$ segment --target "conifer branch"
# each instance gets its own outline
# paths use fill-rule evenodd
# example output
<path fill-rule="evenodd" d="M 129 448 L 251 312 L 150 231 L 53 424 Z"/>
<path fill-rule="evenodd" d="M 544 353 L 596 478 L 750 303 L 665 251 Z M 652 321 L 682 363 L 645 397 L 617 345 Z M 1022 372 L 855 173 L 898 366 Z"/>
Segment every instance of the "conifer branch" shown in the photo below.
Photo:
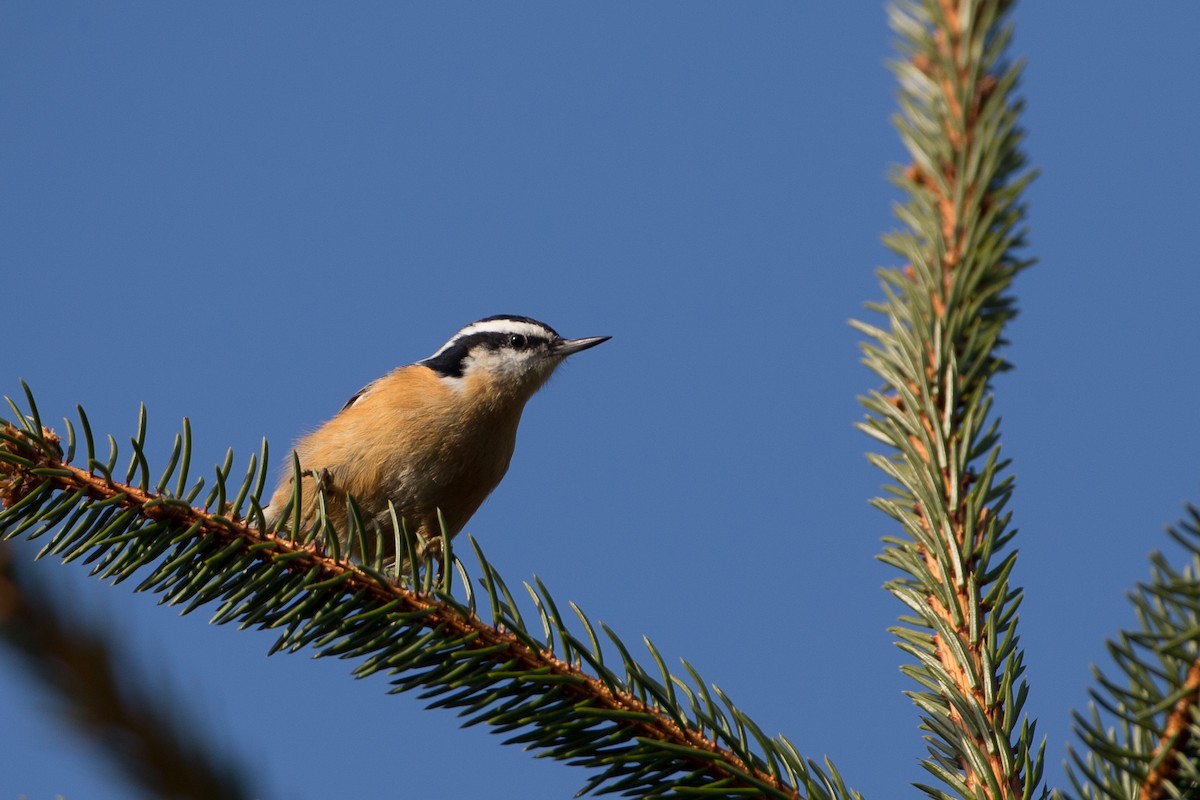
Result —
<path fill-rule="evenodd" d="M 1197 734 L 1197 721 L 1200 717 L 1200 659 L 1192 662 L 1180 690 L 1180 696 L 1168 716 L 1156 749 L 1151 758 L 1151 763 L 1158 765 L 1148 773 L 1139 793 L 1139 800 L 1161 800 L 1172 795 L 1170 789 L 1180 776 L 1181 768 L 1180 759 L 1185 759 L 1197 749 L 1193 741 Z"/>
<path fill-rule="evenodd" d="M 918 615 L 894 631 L 918 663 L 905 669 L 926 691 L 911 693 L 923 713 L 931 751 L 925 767 L 959 796 L 1012 800 L 1036 795 L 1042 756 L 1032 748 L 1032 724 L 1018 721 L 1026 690 L 1014 627 L 1021 593 L 1007 585 L 1015 551 L 992 563 L 1012 535 L 1004 509 L 1013 488 L 1000 458 L 998 424 L 989 420 L 992 377 L 1007 366 L 998 353 L 1004 327 L 1016 312 L 1006 292 L 1016 272 L 1027 265 L 1012 254 L 1022 244 L 1020 191 L 1031 176 L 1014 176 L 1024 162 L 1019 150 L 1018 103 L 1010 98 L 1019 71 L 1003 61 L 1011 31 L 1002 20 L 1008 4 L 991 0 L 897 2 L 890 9 L 904 59 L 892 65 L 901 83 L 899 130 L 914 162 L 896 177 L 911 199 L 896 211 L 908 228 L 887 238 L 887 244 L 909 262 L 903 269 L 882 271 L 886 300 L 872 308 L 886 315 L 889 329 L 857 323 L 875 342 L 864 346 L 865 361 L 887 385 L 862 401 L 872 414 L 861 428 L 895 450 L 893 455 L 870 457 L 898 485 L 875 504 L 902 524 L 906 538 L 889 538 L 882 559 L 909 574 L 888 587 Z M 952 796 L 931 787 L 924 787 L 932 797 Z"/>
<path fill-rule="evenodd" d="M 143 413 L 125 481 L 115 479 L 115 442 L 107 459 L 98 459 L 86 415 L 80 410 L 88 470 L 70 463 L 79 443 L 69 420 L 66 454 L 57 435 L 43 427 L 28 389 L 29 415 L 18 413 L 18 424 L 0 424 L 0 538 L 52 536 L 41 553 L 92 562 L 94 573 L 120 582 L 146 566 L 153 570 L 138 588 L 162 593 L 170 603 L 187 603 L 185 613 L 209 602 L 223 601 L 213 621 L 284 630 L 273 650 L 315 647 L 319 655 L 361 659 L 355 674 L 392 673 L 396 692 L 419 688 L 432 705 L 461 709 L 468 725 L 484 722 L 514 735 L 510 740 L 596 772 L 584 790 L 616 791 L 631 796 L 659 797 L 698 789 L 717 797 L 755 795 L 778 798 L 855 798 L 827 762 L 824 768 L 800 756 L 784 737 L 769 738 L 715 686 L 716 699 L 685 661 L 694 684 L 668 672 L 660 655 L 647 640 L 660 678 L 638 664 L 612 632 L 603 628 L 620 655 L 623 678 L 609 667 L 592 623 L 572 605 L 587 634 L 586 644 L 572 633 L 544 586 L 526 586 L 534 600 L 546 640 L 540 643 L 526 626 L 504 582 L 477 549 L 493 622 L 487 623 L 475 613 L 476 598 L 462 565 L 448 557 L 463 577 L 464 605 L 415 558 L 392 573 L 334 558 L 320 542 L 262 531 L 244 518 L 261 518 L 262 472 L 254 459 L 237 492 L 226 491 L 233 458 L 228 456 L 202 509 L 191 505 L 203 484 L 187 485 L 190 433 L 187 425 L 155 490 L 151 490 Z M 330 531 L 329 519 L 318 519 L 314 528 Z M 162 490 L 177 477 L 176 492 Z"/>
<path fill-rule="evenodd" d="M 1085 751 L 1069 748 L 1068 776 L 1078 796 L 1092 800 L 1164 800 L 1168 798 L 1200 798 L 1200 509 L 1189 505 L 1185 520 L 1167 529 L 1170 536 L 1187 550 L 1190 559 L 1182 570 L 1172 567 L 1159 552 L 1151 555 L 1151 578 L 1130 594 L 1141 628 L 1123 631 L 1107 647 L 1124 680 L 1118 682 L 1096 669 L 1097 687 L 1091 690 L 1090 714 L 1075 714 L 1075 731 Z"/>

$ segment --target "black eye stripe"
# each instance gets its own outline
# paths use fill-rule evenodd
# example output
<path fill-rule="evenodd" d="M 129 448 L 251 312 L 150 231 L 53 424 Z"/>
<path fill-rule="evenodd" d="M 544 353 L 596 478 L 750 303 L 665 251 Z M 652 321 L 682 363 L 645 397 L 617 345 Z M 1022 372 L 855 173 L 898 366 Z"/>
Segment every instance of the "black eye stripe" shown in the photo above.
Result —
<path fill-rule="evenodd" d="M 516 333 L 482 332 L 462 337 L 456 345 L 462 344 L 467 352 L 479 345 L 495 350 L 503 348 L 526 349 L 548 342 L 546 337 Z"/>
<path fill-rule="evenodd" d="M 447 377 L 463 377 L 465 361 L 473 348 L 483 346 L 490 350 L 498 350 L 504 348 L 515 350 L 527 350 L 548 344 L 551 339 L 542 336 L 514 333 L 505 333 L 489 331 L 470 334 L 457 339 L 443 351 L 418 363 L 434 370 L 440 375 Z M 523 340 L 523 344 L 516 344 L 517 339 Z"/>

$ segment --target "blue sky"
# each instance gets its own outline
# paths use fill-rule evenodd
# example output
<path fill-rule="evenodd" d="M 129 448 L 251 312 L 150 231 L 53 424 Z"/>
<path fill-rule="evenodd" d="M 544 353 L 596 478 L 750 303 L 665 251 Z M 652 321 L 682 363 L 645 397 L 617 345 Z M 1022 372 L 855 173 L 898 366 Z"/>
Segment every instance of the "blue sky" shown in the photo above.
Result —
<path fill-rule="evenodd" d="M 241 465 L 267 436 L 279 460 L 294 437 L 330 416 L 358 387 L 395 366 L 429 355 L 462 324 L 497 312 L 533 315 L 570 336 L 612 334 L 612 342 L 574 358 L 529 405 L 510 475 L 468 526 L 511 584 L 538 574 L 561 603 L 571 598 L 634 644 L 647 634 L 668 658 L 685 657 L 770 732 L 783 731 L 810 757 L 830 756 L 851 785 L 873 798 L 913 792 L 923 748 L 888 628 L 902 607 L 879 587 L 892 573 L 873 559 L 889 522 L 866 505 L 884 479 L 867 465 L 856 396 L 874 386 L 847 322 L 880 294 L 873 269 L 897 261 L 880 245 L 896 196 L 885 175 L 904 156 L 892 127 L 891 37 L 881 3 L 688 3 L 12 4 L 0 6 L 0 253 L 6 344 L 0 359 L 0 394 L 31 382 L 45 417 L 59 418 L 83 403 L 96 429 L 127 442 L 145 401 L 160 464 L 182 416 L 191 418 L 202 472 L 233 447 Z M 1041 261 L 1015 284 L 1020 307 L 1007 354 L 1017 367 L 996 384 L 1006 455 L 1014 460 L 1023 636 L 1032 691 L 1026 708 L 1048 739 L 1048 782 L 1062 786 L 1063 745 L 1105 638 L 1134 619 L 1122 594 L 1147 573 L 1146 553 L 1169 546 L 1160 530 L 1200 495 L 1196 414 L 1199 272 L 1191 240 L 1200 211 L 1198 6 L 1171 1 L 1149 10 L 1111 3 L 1084 15 L 1059 4 L 1021 4 L 1012 54 L 1025 59 L 1027 154 L 1043 174 L 1029 191 L 1030 254 Z M 87 618 L 115 627 L 149 686 L 173 689 L 210 737 L 251 767 L 261 796 L 570 797 L 587 776 L 509 747 L 373 680 L 354 682 L 345 663 L 266 655 L 271 635 L 217 627 L 86 577 L 83 567 L 46 564 L 37 573 Z M 128 793 L 92 748 L 55 723 L 45 699 L 0 652 L 0 708 L 14 735 L 0 751 L 0 795 L 125 798 Z"/>

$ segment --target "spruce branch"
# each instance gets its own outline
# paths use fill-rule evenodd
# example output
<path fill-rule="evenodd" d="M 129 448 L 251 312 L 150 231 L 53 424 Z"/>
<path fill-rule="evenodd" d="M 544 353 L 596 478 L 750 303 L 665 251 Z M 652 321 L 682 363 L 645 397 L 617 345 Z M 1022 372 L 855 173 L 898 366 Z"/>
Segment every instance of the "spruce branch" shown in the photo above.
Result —
<path fill-rule="evenodd" d="M 886 244 L 908 262 L 903 268 L 880 271 L 885 300 L 870 307 L 886 317 L 886 327 L 855 323 L 872 341 L 863 345 L 866 362 L 886 385 L 862 399 L 870 414 L 860 427 L 892 452 L 868 457 L 893 483 L 875 505 L 902 525 L 903 536 L 888 537 L 881 559 L 907 574 L 887 585 L 914 613 L 894 629 L 900 648 L 917 660 L 903 669 L 922 689 L 909 693 L 922 712 L 930 752 L 923 766 L 951 791 L 923 787 L 929 795 L 1015 800 L 1037 796 L 1042 772 L 1042 750 L 1034 745 L 1034 725 L 1020 715 L 1027 689 L 1015 627 L 1021 592 L 1007 583 L 1016 555 L 1004 548 L 1014 534 L 1005 509 L 1013 488 L 1000 452 L 998 422 L 991 419 L 992 377 L 1008 367 L 999 353 L 1004 326 L 1016 313 L 1008 290 L 1016 273 L 1027 265 L 1013 255 L 1023 243 L 1021 191 L 1033 175 L 1021 172 L 1019 103 L 1011 98 L 1020 70 L 1004 60 L 1012 29 L 1004 21 L 1009 4 L 992 0 L 898 0 L 889 9 L 903 58 L 892 65 L 901 85 L 898 129 L 913 162 L 894 176 L 910 199 L 895 211 L 906 228 L 887 237 Z"/>
<path fill-rule="evenodd" d="M 1121 800 L 1153 800 L 1200 797 L 1200 509 L 1188 505 L 1186 519 L 1167 529 L 1170 536 L 1187 550 L 1190 559 L 1182 570 L 1172 567 L 1161 553 L 1151 555 L 1151 577 L 1130 595 L 1141 629 L 1122 631 L 1108 649 L 1124 679 L 1119 681 L 1096 669 L 1097 687 L 1092 689 L 1089 715 L 1075 714 L 1075 730 L 1084 752 L 1069 747 L 1068 775 L 1077 795 L 1083 798 L 1117 798 Z"/>
<path fill-rule="evenodd" d="M 81 443 L 68 419 L 65 454 L 59 437 L 42 425 L 32 394 L 26 386 L 27 413 L 10 400 L 17 421 L 0 423 L 0 538 L 50 538 L 40 553 L 93 564 L 92 573 L 117 583 L 148 569 L 137 590 L 153 591 L 187 611 L 219 601 L 213 621 L 282 630 L 271 652 L 313 647 L 319 655 L 359 660 L 354 674 L 390 673 L 395 691 L 417 690 L 434 707 L 458 708 L 467 726 L 484 722 L 511 736 L 508 740 L 594 772 L 583 789 L 648 797 L 674 797 L 699 791 L 713 797 L 854 798 L 828 761 L 823 767 L 802 757 L 784 737 L 770 738 L 715 686 L 711 691 L 685 661 L 691 681 L 669 673 L 659 652 L 645 640 L 657 669 L 643 668 L 611 630 L 600 626 L 620 657 L 620 673 L 608 664 L 594 624 L 572 603 L 587 640 L 576 635 L 543 585 L 525 585 L 535 604 L 543 640 L 525 622 L 510 590 L 476 545 L 491 622 L 481 619 L 471 581 L 444 541 L 445 559 L 461 577 L 463 602 L 450 595 L 450 570 L 434 578 L 433 565 L 399 557 L 389 573 L 380 564 L 360 565 L 336 557 L 337 534 L 326 517 L 296 538 L 261 530 L 246 520 L 260 520 L 265 458 L 253 459 L 239 485 L 232 480 L 232 453 L 224 460 L 202 507 L 190 505 L 203 489 L 202 480 L 189 484 L 190 434 L 186 421 L 164 472 L 153 489 L 145 450 L 146 416 L 143 408 L 125 480 L 114 478 L 118 458 L 115 440 L 109 437 L 109 456 L 100 460 L 86 414 L 80 409 Z M 398 525 L 397 553 L 414 551 Z M 71 464 L 82 443 L 87 469 Z"/>

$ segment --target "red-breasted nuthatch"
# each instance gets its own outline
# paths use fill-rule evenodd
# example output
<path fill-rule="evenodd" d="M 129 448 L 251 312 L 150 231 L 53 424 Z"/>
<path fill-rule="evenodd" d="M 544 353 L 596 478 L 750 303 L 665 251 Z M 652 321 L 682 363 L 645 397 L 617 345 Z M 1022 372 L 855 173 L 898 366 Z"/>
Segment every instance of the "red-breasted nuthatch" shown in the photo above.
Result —
<path fill-rule="evenodd" d="M 553 328 L 526 316 L 493 316 L 465 326 L 429 358 L 399 368 L 369 384 L 350 399 L 338 414 L 294 446 L 302 471 L 301 520 L 306 524 L 314 518 L 318 503 L 317 480 L 321 482 L 330 519 L 343 535 L 349 522 L 346 495 L 353 497 L 367 531 L 382 531 L 384 543 L 393 543 L 389 501 L 422 546 L 441 537 L 440 510 L 449 536 L 457 534 L 505 475 L 514 451 L 517 429 L 524 406 L 567 356 L 603 343 L 608 336 L 564 340 Z M 269 528 L 289 527 L 293 514 L 282 515 L 292 494 L 293 475 L 290 467 L 264 510 Z"/>

